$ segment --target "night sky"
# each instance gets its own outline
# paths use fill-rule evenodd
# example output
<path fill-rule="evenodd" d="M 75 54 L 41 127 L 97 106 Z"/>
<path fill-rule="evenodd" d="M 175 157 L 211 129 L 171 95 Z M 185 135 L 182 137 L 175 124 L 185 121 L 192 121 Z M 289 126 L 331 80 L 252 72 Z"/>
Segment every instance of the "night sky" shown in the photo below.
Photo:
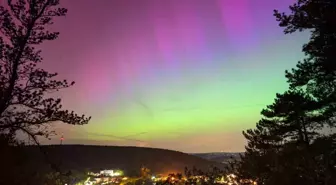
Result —
<path fill-rule="evenodd" d="M 283 72 L 292 67 L 302 58 L 301 47 L 308 37 L 304 35 L 284 35 L 273 15 L 273 9 L 287 10 L 294 0 L 128 0 L 64 0 L 60 2 L 69 10 L 68 16 L 56 20 L 52 28 L 61 32 L 60 39 L 43 44 L 44 67 L 54 72 L 58 72 L 60 77 L 76 81 L 76 85 L 70 89 L 64 90 L 60 95 L 63 99 L 65 107 L 94 117 L 87 126 L 70 126 L 58 123 L 56 129 L 59 134 L 64 134 L 66 144 L 90 144 L 147 146 L 171 149 L 187 152 L 215 152 L 220 151 L 231 152 L 244 150 L 245 140 L 241 134 L 242 130 L 253 128 L 260 117 L 260 110 L 272 102 L 277 92 L 283 92 L 288 87 Z M 47 143 L 59 143 L 59 135 Z"/>

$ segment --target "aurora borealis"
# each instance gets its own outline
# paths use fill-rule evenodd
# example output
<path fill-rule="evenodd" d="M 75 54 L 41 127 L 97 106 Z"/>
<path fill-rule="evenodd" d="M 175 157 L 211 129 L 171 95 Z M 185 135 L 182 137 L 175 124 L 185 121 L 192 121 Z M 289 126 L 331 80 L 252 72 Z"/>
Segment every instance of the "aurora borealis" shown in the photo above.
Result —
<path fill-rule="evenodd" d="M 57 133 L 63 133 L 67 143 L 114 145 L 135 145 L 165 148 L 188 152 L 243 151 L 245 142 L 241 132 L 245 129 L 254 127 L 259 118 L 261 109 L 272 102 L 276 93 L 284 91 L 287 87 L 283 72 L 293 67 L 302 57 L 301 46 L 307 38 L 301 35 L 283 35 L 282 30 L 273 16 L 273 9 L 286 10 L 293 0 L 171 0 L 167 1 L 153 0 L 84 0 L 78 1 L 66 0 L 60 3 L 69 10 L 67 17 L 56 20 L 53 29 L 61 32 L 60 39 L 43 45 L 43 54 L 46 68 L 59 73 L 60 77 L 77 81 L 75 86 L 62 92 L 64 107 L 93 116 L 89 125 L 80 126 L 57 125 Z M 55 138 L 48 142 L 57 143 L 59 139 Z"/>

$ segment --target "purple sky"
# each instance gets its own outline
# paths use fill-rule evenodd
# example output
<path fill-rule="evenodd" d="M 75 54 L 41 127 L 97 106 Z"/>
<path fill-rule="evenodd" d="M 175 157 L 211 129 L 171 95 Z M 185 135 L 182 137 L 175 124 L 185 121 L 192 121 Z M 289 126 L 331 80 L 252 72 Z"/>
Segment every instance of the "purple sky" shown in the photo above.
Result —
<path fill-rule="evenodd" d="M 59 71 L 60 77 L 77 81 L 75 86 L 61 93 L 65 107 L 94 117 L 88 126 L 71 127 L 63 124 L 56 127 L 57 133 L 63 133 L 66 139 L 65 143 L 150 146 L 190 152 L 231 151 L 243 151 L 245 141 L 240 131 L 254 127 L 260 116 L 260 110 L 274 99 L 275 93 L 284 91 L 287 87 L 284 76 L 284 70 L 295 66 L 296 62 L 302 58 L 301 47 L 307 37 L 303 35 L 284 36 L 273 16 L 273 9 L 285 10 L 294 0 L 171 0 L 167 1 L 151 0 L 62 0 L 62 5 L 70 10 L 65 18 L 56 19 L 52 29 L 61 32 L 60 38 L 43 45 L 44 66 L 52 71 Z M 48 143 L 59 143 L 58 136 Z"/>

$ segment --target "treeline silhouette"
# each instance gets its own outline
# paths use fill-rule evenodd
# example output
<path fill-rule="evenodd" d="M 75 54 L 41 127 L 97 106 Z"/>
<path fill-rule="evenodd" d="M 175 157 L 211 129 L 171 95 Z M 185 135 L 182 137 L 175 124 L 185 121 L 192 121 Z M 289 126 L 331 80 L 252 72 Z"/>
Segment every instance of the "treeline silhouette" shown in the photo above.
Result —
<path fill-rule="evenodd" d="M 262 119 L 256 124 L 256 128 L 244 131 L 243 135 L 248 141 L 245 152 L 240 158 L 229 165 L 226 170 L 213 169 L 208 172 L 193 170 L 193 175 L 186 171 L 187 179 L 183 184 L 216 184 L 220 182 L 214 180 L 232 173 L 237 175 L 233 182 L 237 184 L 288 185 L 304 184 L 309 185 L 330 185 L 336 183 L 336 136 L 335 131 L 336 91 L 336 0 L 298 0 L 289 7 L 290 13 L 286 14 L 275 10 L 273 14 L 286 35 L 296 32 L 310 32 L 310 40 L 302 47 L 305 57 L 295 68 L 284 72 L 290 87 L 286 92 L 276 94 L 275 101 L 261 111 Z M 50 98 L 49 93 L 73 86 L 73 82 L 56 80 L 57 73 L 51 73 L 37 66 L 43 61 L 39 51 L 35 46 L 45 41 L 56 39 L 59 33 L 51 32 L 46 28 L 53 23 L 53 18 L 65 16 L 67 9 L 59 7 L 59 0 L 21 0 L 13 1 L 9 0 L 6 7 L 0 7 L 0 129 L 1 159 L 0 184 L 64 184 L 64 178 L 73 175 L 64 171 L 48 157 L 48 152 L 39 145 L 38 136 L 49 137 L 53 132 L 49 129 L 50 123 L 58 121 L 70 124 L 79 125 L 87 124 L 90 119 L 62 109 L 61 99 Z M 46 176 L 31 167 L 27 169 L 21 167 L 29 161 L 24 149 L 24 141 L 20 141 L 17 137 L 18 133 L 25 133 L 38 146 L 43 154 L 41 158 L 56 173 Z M 197 174 L 206 178 L 199 180 L 193 178 Z M 175 176 L 181 178 L 180 174 Z M 165 183 L 176 183 L 169 181 Z"/>

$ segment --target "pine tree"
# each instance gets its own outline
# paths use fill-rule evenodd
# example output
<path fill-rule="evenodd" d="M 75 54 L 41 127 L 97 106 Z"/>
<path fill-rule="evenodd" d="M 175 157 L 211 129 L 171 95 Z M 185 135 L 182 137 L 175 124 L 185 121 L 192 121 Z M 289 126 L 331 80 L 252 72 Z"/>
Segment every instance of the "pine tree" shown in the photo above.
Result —
<path fill-rule="evenodd" d="M 58 32 L 52 32 L 48 30 L 48 26 L 52 24 L 55 17 L 65 16 L 67 11 L 66 9 L 59 6 L 59 0 L 18 0 L 16 1 L 8 0 L 8 9 L 0 5 L 0 107 L 0 132 L 14 135 L 19 131 L 26 134 L 38 144 L 38 136 L 48 137 L 53 131 L 49 129 L 50 123 L 59 121 L 76 125 L 82 125 L 87 123 L 91 119 L 76 114 L 72 111 L 62 110 L 61 99 L 49 97 L 49 93 L 73 86 L 74 82 L 68 83 L 66 80 L 62 81 L 56 80 L 57 73 L 51 73 L 37 66 L 43 61 L 40 50 L 35 47 L 41 44 L 45 41 L 55 40 L 59 34 Z"/>
<path fill-rule="evenodd" d="M 336 1 L 332 0 L 299 0 L 294 5 L 290 6 L 291 14 L 280 13 L 275 10 L 275 15 L 280 26 L 284 28 L 284 33 L 288 34 L 300 31 L 310 31 L 311 35 L 310 40 L 304 45 L 302 49 L 306 56 L 304 60 L 299 62 L 296 67 L 290 71 L 286 71 L 286 75 L 291 89 L 304 89 L 306 93 L 311 94 L 318 103 L 315 107 L 315 113 L 317 112 L 321 115 L 318 122 L 325 128 L 331 128 L 334 132 L 326 133 L 316 138 L 312 143 L 309 151 L 315 158 L 317 162 L 315 164 L 318 183 L 325 184 L 332 183 L 332 177 L 336 176 L 336 165 L 335 161 L 336 143 L 335 125 L 336 111 L 336 33 Z"/>
<path fill-rule="evenodd" d="M 255 179 L 261 184 L 330 184 L 335 181 L 336 171 L 335 167 L 336 139 L 336 133 L 328 134 L 322 130 L 328 127 L 335 128 L 336 104 L 336 10 L 336 1 L 332 0 L 299 0 L 290 7 L 291 12 L 287 14 L 275 10 L 274 14 L 278 22 L 280 27 L 284 27 L 284 33 L 287 34 L 304 31 L 310 31 L 311 35 L 310 40 L 303 47 L 306 58 L 298 63 L 296 67 L 290 71 L 286 71 L 286 77 L 290 86 L 290 90 L 282 95 L 277 94 L 275 102 L 262 111 L 263 118 L 257 124 L 257 128 L 248 130 L 243 133 L 248 141 L 245 154 L 242 158 L 242 161 L 238 163 L 238 172 L 241 177 Z"/>
<path fill-rule="evenodd" d="M 280 27 L 284 27 L 284 33 L 287 34 L 293 33 L 299 31 L 310 31 L 311 35 L 310 40 L 303 47 L 303 51 L 307 57 L 302 61 L 299 62 L 296 67 L 290 71 L 286 71 L 286 76 L 291 88 L 295 89 L 299 88 L 304 89 L 318 100 L 323 103 L 319 109 L 320 111 L 324 111 L 325 117 L 331 127 L 335 127 L 336 97 L 336 15 L 336 1 L 332 0 L 299 0 L 294 5 L 290 6 L 291 13 L 288 15 L 275 10 L 274 14 L 278 22 Z"/>
<path fill-rule="evenodd" d="M 317 164 L 319 161 L 314 159 L 317 153 L 312 153 L 312 147 L 317 139 L 323 137 L 323 126 L 319 121 L 324 119 L 322 114 L 315 111 L 316 107 L 320 104 L 310 96 L 302 91 L 288 91 L 282 94 L 277 94 L 274 103 L 268 106 L 261 113 L 263 117 L 257 124 L 256 129 L 250 129 L 243 133 L 248 142 L 246 147 L 246 151 L 238 165 L 238 175 L 243 179 L 251 179 L 255 181 L 259 184 L 270 184 L 274 185 L 279 184 L 287 185 L 300 183 L 309 184 L 315 184 L 320 179 L 316 174 L 316 170 L 321 170 Z"/>

